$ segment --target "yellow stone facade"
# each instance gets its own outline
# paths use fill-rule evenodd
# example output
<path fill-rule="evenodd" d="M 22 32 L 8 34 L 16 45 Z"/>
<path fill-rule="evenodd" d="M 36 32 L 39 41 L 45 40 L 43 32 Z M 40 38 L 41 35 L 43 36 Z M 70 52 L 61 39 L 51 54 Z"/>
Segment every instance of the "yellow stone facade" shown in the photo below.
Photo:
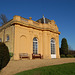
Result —
<path fill-rule="evenodd" d="M 0 29 L 0 38 L 2 39 L 2 43 L 3 41 L 8 47 L 10 52 L 13 52 L 14 56 L 14 60 L 18 60 L 20 59 L 19 56 L 20 53 L 28 53 L 28 54 L 30 58 L 31 59 L 32 59 L 33 49 L 33 38 L 36 37 L 38 41 L 38 54 L 41 54 L 43 57 L 43 59 L 51 59 L 51 44 L 50 40 L 53 38 L 55 41 L 55 50 L 56 58 L 60 58 L 59 49 L 59 37 L 60 31 L 59 33 L 58 29 L 57 25 L 56 25 L 54 20 L 50 20 L 52 21 L 47 24 L 45 22 L 44 24 L 36 22 L 37 21 L 33 21 L 30 17 L 30 19 L 26 19 L 20 16 L 14 16 L 12 20 L 11 20 L 7 23 L 6 24 L 1 26 Z M 9 40 L 7 40 L 7 35 L 9 35 Z"/>

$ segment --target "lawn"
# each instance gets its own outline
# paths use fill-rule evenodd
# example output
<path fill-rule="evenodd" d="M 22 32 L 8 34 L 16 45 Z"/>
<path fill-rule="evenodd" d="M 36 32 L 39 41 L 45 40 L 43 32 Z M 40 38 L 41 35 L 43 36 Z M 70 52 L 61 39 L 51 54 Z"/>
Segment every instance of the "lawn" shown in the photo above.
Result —
<path fill-rule="evenodd" d="M 15 74 L 16 75 L 75 75 L 75 63 L 69 63 L 65 64 L 57 65 L 42 67 L 30 70 L 25 71 Z"/>

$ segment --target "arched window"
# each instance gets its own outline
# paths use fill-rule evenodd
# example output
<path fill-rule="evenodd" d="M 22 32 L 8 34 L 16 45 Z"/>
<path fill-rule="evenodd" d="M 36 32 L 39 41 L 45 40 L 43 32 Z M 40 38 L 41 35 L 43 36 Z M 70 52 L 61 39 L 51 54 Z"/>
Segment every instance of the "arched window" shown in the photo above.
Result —
<path fill-rule="evenodd" d="M 9 35 L 7 35 L 7 42 L 9 39 Z"/>
<path fill-rule="evenodd" d="M 2 42 L 2 39 L 0 37 L 0 42 Z"/>
<path fill-rule="evenodd" d="M 33 39 L 33 54 L 38 54 L 38 42 L 36 37 L 34 38 Z"/>
<path fill-rule="evenodd" d="M 53 39 L 51 39 L 51 54 L 55 54 L 55 40 Z"/>

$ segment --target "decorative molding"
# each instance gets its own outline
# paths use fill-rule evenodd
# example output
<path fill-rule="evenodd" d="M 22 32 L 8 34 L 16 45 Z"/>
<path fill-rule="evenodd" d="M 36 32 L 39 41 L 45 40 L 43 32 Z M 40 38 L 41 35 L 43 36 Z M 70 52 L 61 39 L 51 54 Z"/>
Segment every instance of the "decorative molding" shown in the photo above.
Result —
<path fill-rule="evenodd" d="M 45 24 L 42 24 L 42 27 L 40 27 L 40 23 L 37 23 L 38 22 L 32 21 L 33 22 L 33 24 L 29 23 L 28 20 L 24 19 L 24 22 L 20 20 L 19 22 L 18 20 L 14 20 L 14 19 L 10 20 L 9 22 L 4 25 L 3 25 L 0 27 L 0 31 L 2 31 L 4 29 L 12 25 L 21 25 L 21 26 L 24 26 L 29 28 L 37 29 L 37 30 L 41 30 L 41 31 L 49 31 L 57 34 L 60 34 L 60 32 L 54 29 L 51 28 L 49 27 L 50 28 L 46 27 L 46 25 Z M 52 25 L 55 26 L 55 25 Z M 22 18 L 23 19 L 23 18 Z M 34 24 L 35 23 L 35 24 Z M 45 25 L 45 26 L 44 25 Z"/>

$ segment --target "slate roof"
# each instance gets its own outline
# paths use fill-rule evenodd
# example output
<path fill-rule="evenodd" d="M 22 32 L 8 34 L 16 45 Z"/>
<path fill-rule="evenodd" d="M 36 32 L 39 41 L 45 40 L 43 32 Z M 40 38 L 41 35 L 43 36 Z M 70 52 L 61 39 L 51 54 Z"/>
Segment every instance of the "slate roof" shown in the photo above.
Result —
<path fill-rule="evenodd" d="M 44 23 L 44 19 L 42 18 L 36 21 L 37 22 L 41 21 L 41 23 Z M 45 19 L 45 23 L 51 22 L 52 21 L 46 18 Z"/>

